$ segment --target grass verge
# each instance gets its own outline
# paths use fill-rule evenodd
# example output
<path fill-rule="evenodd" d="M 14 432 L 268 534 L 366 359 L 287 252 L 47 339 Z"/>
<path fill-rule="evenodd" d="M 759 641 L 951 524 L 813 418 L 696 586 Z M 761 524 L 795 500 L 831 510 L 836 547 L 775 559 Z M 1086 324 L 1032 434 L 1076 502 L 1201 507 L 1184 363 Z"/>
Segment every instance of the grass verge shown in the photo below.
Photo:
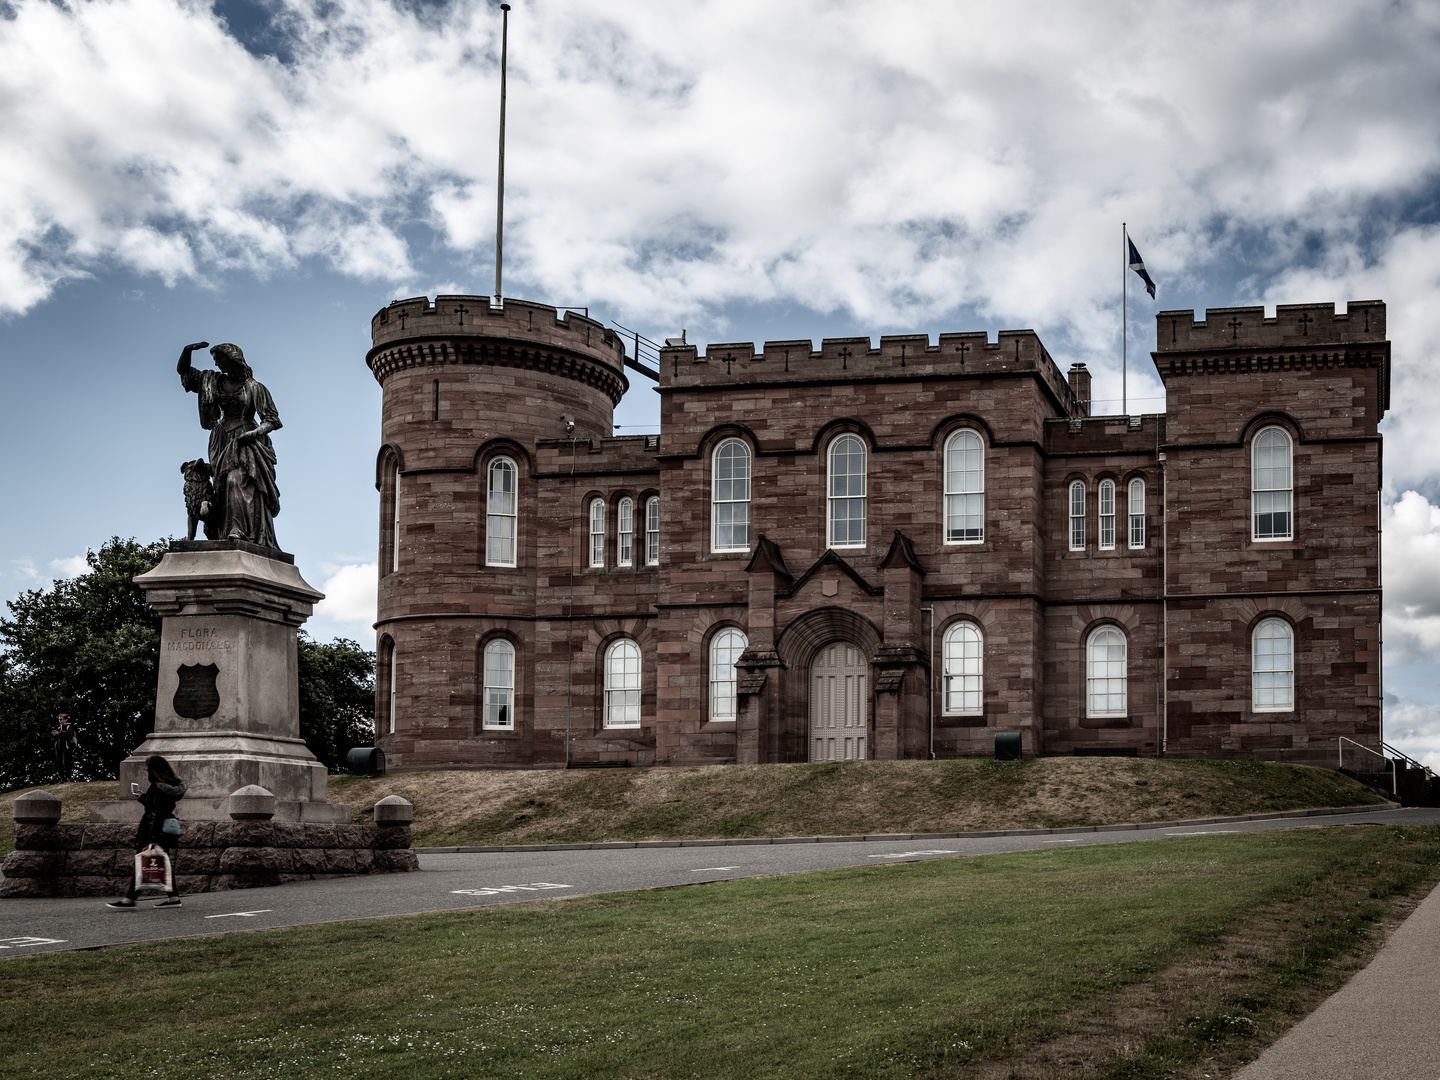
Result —
<path fill-rule="evenodd" d="M 0 1073 L 9 1076 L 241 1078 L 309 1073 L 418 1080 L 443 1077 L 632 1078 L 1091 1076 L 1112 1078 L 1200 1076 L 1251 1055 L 1343 979 L 1376 940 L 1371 931 L 1435 881 L 1440 865 L 1440 829 L 1347 827 L 1197 838 L 865 868 L 342 925 L 311 927 L 0 962 Z"/>

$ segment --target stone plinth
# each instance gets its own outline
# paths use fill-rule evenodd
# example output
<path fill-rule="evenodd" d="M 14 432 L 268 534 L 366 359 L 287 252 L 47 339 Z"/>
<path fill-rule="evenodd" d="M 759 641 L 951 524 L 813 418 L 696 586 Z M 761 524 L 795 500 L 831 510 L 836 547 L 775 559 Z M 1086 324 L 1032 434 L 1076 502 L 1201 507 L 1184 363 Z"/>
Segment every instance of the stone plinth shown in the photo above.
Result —
<path fill-rule="evenodd" d="M 147 785 L 146 756 L 163 754 L 189 786 L 177 812 L 182 820 L 229 820 L 228 797 L 240 788 L 258 784 L 276 797 L 276 821 L 348 822 L 348 807 L 327 805 L 327 773 L 299 736 L 297 630 L 324 595 L 305 583 L 290 556 L 237 541 L 175 543 L 156 568 L 135 578 L 150 605 L 163 616 L 155 729 L 119 768 L 119 800 L 91 804 L 92 822 L 137 821 L 142 811 L 131 795 L 130 784 Z"/>

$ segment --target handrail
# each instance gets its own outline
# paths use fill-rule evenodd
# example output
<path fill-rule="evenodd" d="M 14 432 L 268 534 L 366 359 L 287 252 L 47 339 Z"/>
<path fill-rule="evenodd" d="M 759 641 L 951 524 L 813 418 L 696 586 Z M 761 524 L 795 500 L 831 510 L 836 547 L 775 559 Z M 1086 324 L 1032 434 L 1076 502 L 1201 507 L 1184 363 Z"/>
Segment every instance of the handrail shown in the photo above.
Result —
<path fill-rule="evenodd" d="M 1339 759 L 1338 768 L 1343 769 L 1343 752 L 1344 744 L 1348 743 L 1375 756 L 1379 757 L 1382 761 L 1389 763 L 1392 780 L 1392 794 L 1398 794 L 1398 778 L 1394 759 L 1388 758 L 1381 752 L 1347 737 L 1341 736 L 1338 740 L 1338 747 Z"/>
<path fill-rule="evenodd" d="M 1395 757 L 1406 762 L 1410 767 L 1422 770 L 1430 779 L 1435 776 L 1434 772 L 1427 766 L 1412 758 L 1392 745 L 1382 741 L 1381 745 L 1383 750 L 1387 751 Z"/>

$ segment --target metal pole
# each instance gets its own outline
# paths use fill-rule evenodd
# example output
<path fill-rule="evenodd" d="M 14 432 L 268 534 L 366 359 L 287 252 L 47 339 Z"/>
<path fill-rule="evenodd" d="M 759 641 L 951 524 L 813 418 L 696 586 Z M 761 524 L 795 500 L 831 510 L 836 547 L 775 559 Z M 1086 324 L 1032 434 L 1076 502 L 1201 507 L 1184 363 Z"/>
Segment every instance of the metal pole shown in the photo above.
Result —
<path fill-rule="evenodd" d="M 1128 229 L 1126 223 L 1122 223 L 1122 415 L 1128 416 L 1127 383 L 1128 321 Z"/>
<path fill-rule="evenodd" d="M 499 6 L 502 12 L 502 39 L 498 160 L 497 183 L 497 215 L 494 298 L 497 306 L 502 305 L 503 227 L 504 182 L 506 107 L 506 84 L 508 41 L 508 13 L 511 5 L 503 3 Z"/>

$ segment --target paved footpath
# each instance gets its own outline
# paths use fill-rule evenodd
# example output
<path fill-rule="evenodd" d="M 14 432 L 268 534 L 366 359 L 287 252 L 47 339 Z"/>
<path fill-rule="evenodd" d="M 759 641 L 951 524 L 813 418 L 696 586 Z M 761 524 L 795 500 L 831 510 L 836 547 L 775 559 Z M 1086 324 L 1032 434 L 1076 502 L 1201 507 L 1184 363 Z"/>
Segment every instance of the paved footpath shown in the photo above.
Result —
<path fill-rule="evenodd" d="M 1395 931 L 1371 963 L 1236 1076 L 1234 1080 L 1431 1080 L 1440 1079 L 1440 891 L 1437 887 Z"/>
<path fill-rule="evenodd" d="M 1400 809 L 1325 817 L 1291 818 L 1165 826 L 1118 832 L 1085 832 L 911 840 L 758 845 L 420 854 L 421 872 L 295 883 L 279 887 L 188 895 L 179 909 L 155 910 L 148 902 L 128 911 L 109 911 L 101 898 L 0 900 L 0 958 L 262 929 L 474 908 L 531 899 L 670 887 L 707 882 L 887 863 L 1099 844 L 1172 841 L 1192 836 L 1371 823 L 1440 824 L 1440 809 Z M 1440 966 L 1434 966 L 1435 990 L 1440 990 Z"/>

